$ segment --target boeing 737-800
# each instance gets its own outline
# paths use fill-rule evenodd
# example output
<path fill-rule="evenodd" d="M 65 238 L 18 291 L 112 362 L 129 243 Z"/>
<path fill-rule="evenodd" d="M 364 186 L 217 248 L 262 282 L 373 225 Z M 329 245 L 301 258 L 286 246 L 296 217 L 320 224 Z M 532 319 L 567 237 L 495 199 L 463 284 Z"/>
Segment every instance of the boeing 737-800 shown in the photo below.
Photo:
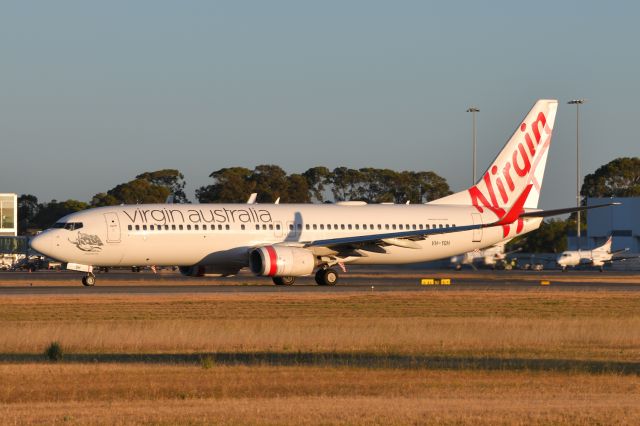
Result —
<path fill-rule="evenodd" d="M 67 268 L 84 272 L 83 285 L 94 285 L 93 268 L 103 266 L 179 266 L 183 274 L 194 276 L 209 274 L 223 276 L 235 274 L 247 266 L 258 275 L 271 277 L 276 284 L 291 285 L 296 277 L 314 274 L 319 285 L 334 285 L 339 278 L 335 266 L 404 264 L 429 261 L 488 247 L 538 228 L 543 217 L 576 210 L 541 211 L 537 209 L 557 108 L 557 100 L 538 100 L 480 180 L 468 189 L 422 205 L 368 205 L 363 202 L 341 202 L 334 204 L 183 204 L 125 205 L 96 208 L 71 214 L 60 219 L 53 227 L 41 233 L 30 244 L 38 252 L 67 263 Z"/>

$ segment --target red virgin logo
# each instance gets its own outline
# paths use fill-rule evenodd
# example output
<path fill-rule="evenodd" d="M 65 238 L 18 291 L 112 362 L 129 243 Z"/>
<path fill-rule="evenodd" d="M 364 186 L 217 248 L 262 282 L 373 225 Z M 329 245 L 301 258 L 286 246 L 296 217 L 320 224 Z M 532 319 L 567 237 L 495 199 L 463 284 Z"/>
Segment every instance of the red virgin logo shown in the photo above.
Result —
<path fill-rule="evenodd" d="M 472 204 L 481 214 L 486 207 L 500 219 L 504 217 L 506 213 L 505 207 L 511 204 L 511 200 L 520 195 L 530 181 L 531 170 L 537 166 L 536 155 L 537 151 L 548 148 L 548 142 L 541 144 L 542 138 L 542 132 L 546 126 L 547 120 L 543 112 L 539 112 L 536 118 L 528 127 L 527 123 L 522 123 L 519 130 L 522 137 L 513 150 L 511 155 L 504 160 L 502 165 L 494 164 L 484 175 L 481 182 L 473 186 L 468 190 Z M 516 232 L 521 233 L 523 226 L 523 220 L 518 218 Z M 510 229 L 508 225 L 503 225 L 504 238 L 508 235 Z"/>

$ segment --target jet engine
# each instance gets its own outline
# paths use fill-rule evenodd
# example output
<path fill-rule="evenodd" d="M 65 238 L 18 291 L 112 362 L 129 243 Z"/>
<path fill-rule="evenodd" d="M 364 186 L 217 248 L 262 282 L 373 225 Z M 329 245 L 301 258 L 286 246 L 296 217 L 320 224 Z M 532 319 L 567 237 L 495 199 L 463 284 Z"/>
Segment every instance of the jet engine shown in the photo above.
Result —
<path fill-rule="evenodd" d="M 264 246 L 252 250 L 250 254 L 250 267 L 253 272 L 258 275 L 275 277 L 292 276 L 302 276 L 312 274 L 316 264 L 315 256 L 308 250 L 301 248 L 282 246 Z"/>

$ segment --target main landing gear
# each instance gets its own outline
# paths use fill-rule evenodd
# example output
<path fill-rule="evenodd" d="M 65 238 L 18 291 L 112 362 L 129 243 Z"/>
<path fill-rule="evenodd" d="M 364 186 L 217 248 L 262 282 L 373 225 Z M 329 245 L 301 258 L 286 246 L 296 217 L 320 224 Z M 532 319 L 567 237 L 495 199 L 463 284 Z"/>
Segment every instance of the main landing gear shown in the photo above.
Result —
<path fill-rule="evenodd" d="M 332 286 L 336 284 L 339 278 L 338 274 L 335 269 L 329 268 L 321 268 L 316 272 L 315 276 L 315 280 L 318 285 L 328 286 Z M 273 277 L 272 279 L 275 285 L 290 286 L 294 284 L 296 280 L 296 276 L 281 276 L 277 277 Z M 85 282 L 85 278 L 89 278 L 86 276 L 83 280 L 83 285 Z"/>
<path fill-rule="evenodd" d="M 91 287 L 95 285 L 95 280 L 96 282 L 95 275 L 91 272 L 86 275 L 87 276 L 82 277 L 82 283 L 84 286 Z"/>
<path fill-rule="evenodd" d="M 315 276 L 315 280 L 318 285 L 323 285 L 332 286 L 336 284 L 339 278 L 338 274 L 334 269 L 330 268 L 321 268 L 316 272 Z"/>
<path fill-rule="evenodd" d="M 273 277 L 272 279 L 275 285 L 282 285 L 289 286 L 294 284 L 295 283 L 296 277 L 292 276 L 283 276 L 279 277 Z"/>

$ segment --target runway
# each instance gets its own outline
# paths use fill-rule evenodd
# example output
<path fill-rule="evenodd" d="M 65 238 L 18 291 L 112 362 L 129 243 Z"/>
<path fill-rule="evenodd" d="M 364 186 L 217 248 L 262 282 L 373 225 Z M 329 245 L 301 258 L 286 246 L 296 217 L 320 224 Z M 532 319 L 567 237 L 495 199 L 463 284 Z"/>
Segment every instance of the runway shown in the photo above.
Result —
<path fill-rule="evenodd" d="M 293 286 L 275 286 L 268 277 L 257 277 L 244 272 L 237 276 L 224 278 L 202 277 L 185 277 L 176 272 L 166 271 L 155 274 L 149 271 L 134 273 L 127 271 L 115 271 L 97 274 L 97 284 L 93 287 L 83 287 L 80 282 L 81 274 L 67 271 L 7 272 L 0 273 L 0 297 L 4 295 L 56 295 L 137 294 L 141 295 L 160 294 L 256 293 L 316 293 L 371 292 L 479 290 L 489 291 L 514 290 L 528 291 L 547 288 L 576 291 L 640 291 L 640 273 L 610 271 L 602 273 L 595 271 L 572 271 L 564 273 L 560 271 L 463 271 L 393 268 L 382 268 L 354 268 L 341 275 L 339 283 L 335 286 L 317 286 L 312 276 L 299 278 Z M 422 278 L 450 279 L 451 285 L 421 285 Z"/>

